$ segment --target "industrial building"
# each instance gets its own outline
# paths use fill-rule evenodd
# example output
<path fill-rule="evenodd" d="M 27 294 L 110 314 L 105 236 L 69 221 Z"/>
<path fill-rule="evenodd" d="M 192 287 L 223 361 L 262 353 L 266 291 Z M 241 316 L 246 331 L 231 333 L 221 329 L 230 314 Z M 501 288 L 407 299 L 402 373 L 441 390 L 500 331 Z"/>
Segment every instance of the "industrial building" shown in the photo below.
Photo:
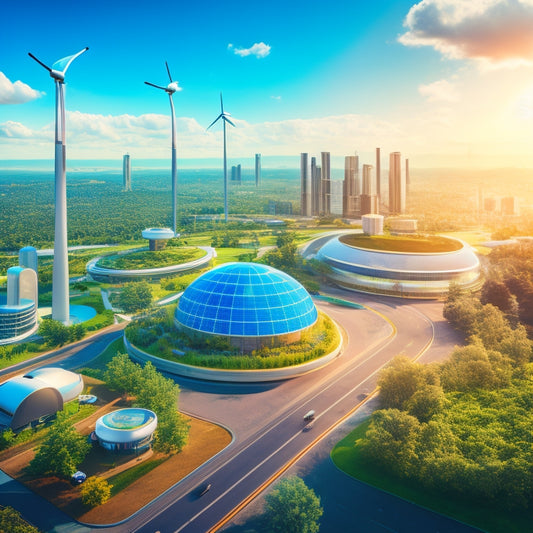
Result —
<path fill-rule="evenodd" d="M 127 408 L 117 410 L 102 416 L 96 422 L 94 432 L 100 446 L 112 452 L 125 453 L 136 453 L 144 451 L 149 448 L 153 439 L 153 435 L 157 427 L 157 416 L 153 411 L 141 408 Z"/>
<path fill-rule="evenodd" d="M 242 262 L 224 264 L 207 272 L 195 280 L 184 292 L 180 299 L 175 314 L 175 324 L 181 330 L 192 336 L 221 336 L 243 351 L 250 351 L 264 346 L 288 344 L 300 340 L 302 332 L 314 325 L 318 317 L 317 310 L 309 294 L 301 284 L 289 275 L 266 265 Z"/>

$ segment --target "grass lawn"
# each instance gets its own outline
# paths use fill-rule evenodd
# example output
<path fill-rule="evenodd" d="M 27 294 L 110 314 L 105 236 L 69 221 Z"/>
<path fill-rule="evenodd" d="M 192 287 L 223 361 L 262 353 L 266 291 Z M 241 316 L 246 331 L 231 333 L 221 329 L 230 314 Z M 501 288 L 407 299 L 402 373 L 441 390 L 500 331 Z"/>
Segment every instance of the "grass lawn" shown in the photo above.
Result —
<path fill-rule="evenodd" d="M 372 250 L 408 253 L 442 253 L 458 250 L 463 246 L 459 242 L 440 236 L 371 236 L 360 234 L 351 234 L 342 236 L 338 239 L 346 245 Z"/>
<path fill-rule="evenodd" d="M 533 512 L 520 510 L 505 510 L 492 506 L 483 506 L 477 501 L 467 501 L 463 498 L 454 499 L 453 497 L 432 493 L 428 489 L 417 484 L 394 477 L 363 460 L 359 453 L 357 443 L 365 434 L 370 421 L 366 421 L 357 427 L 342 440 L 336 444 L 331 453 L 332 460 L 336 466 L 347 474 L 361 481 L 421 506 L 492 533 L 505 533 L 530 531 L 533 518 Z"/>

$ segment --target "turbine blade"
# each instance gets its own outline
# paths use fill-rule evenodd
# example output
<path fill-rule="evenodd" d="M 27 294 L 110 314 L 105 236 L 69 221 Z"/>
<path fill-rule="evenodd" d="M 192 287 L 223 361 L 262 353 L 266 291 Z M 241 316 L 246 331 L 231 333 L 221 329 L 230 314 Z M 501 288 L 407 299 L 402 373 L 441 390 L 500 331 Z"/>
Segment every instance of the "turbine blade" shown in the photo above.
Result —
<path fill-rule="evenodd" d="M 221 109 L 221 114 L 224 114 L 223 104 L 222 93 L 220 93 L 220 97 Z"/>
<path fill-rule="evenodd" d="M 65 57 L 57 61 L 52 65 L 52 69 L 62 73 L 64 76 L 67 70 L 73 61 L 78 57 L 90 48 L 86 47 L 79 52 L 70 56 Z"/>
<path fill-rule="evenodd" d="M 50 72 L 51 72 L 52 69 L 46 65 L 34 56 L 33 54 L 29 53 L 28 54 L 29 56 L 37 62 L 43 67 Z"/>
<path fill-rule="evenodd" d="M 161 89 L 166 91 L 166 88 L 158 85 L 156 85 L 152 83 L 145 81 L 144 83 L 148 85 L 156 88 Z"/>
<path fill-rule="evenodd" d="M 173 82 L 173 81 L 169 68 L 168 64 L 165 60 L 165 63 L 168 75 L 171 83 Z"/>
<path fill-rule="evenodd" d="M 224 120 L 230 124 L 234 127 L 236 127 L 234 123 L 228 118 L 224 114 L 223 119 Z"/>
<path fill-rule="evenodd" d="M 207 129 L 206 127 L 206 131 L 212 127 L 221 117 L 224 118 L 222 114 L 218 116 L 208 127 Z"/>

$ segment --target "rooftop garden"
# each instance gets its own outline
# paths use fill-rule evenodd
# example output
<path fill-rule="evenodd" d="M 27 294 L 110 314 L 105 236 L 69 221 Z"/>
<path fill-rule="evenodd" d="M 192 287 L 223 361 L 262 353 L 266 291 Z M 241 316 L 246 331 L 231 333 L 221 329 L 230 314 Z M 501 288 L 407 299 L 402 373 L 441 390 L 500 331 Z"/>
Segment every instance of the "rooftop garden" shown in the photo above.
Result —
<path fill-rule="evenodd" d="M 339 237 L 340 242 L 350 246 L 372 250 L 379 251 L 406 253 L 444 253 L 459 250 L 463 246 L 461 242 L 441 236 L 423 235 L 396 236 L 388 235 L 373 236 L 361 234 L 350 234 Z"/>
<path fill-rule="evenodd" d="M 172 248 L 156 251 L 140 251 L 119 255 L 112 255 L 101 258 L 97 264 L 99 267 L 119 270 L 137 270 L 155 268 L 161 268 L 173 265 L 185 263 L 193 261 L 205 256 L 207 252 L 202 249 L 194 247 L 181 247 L 177 248 Z"/>

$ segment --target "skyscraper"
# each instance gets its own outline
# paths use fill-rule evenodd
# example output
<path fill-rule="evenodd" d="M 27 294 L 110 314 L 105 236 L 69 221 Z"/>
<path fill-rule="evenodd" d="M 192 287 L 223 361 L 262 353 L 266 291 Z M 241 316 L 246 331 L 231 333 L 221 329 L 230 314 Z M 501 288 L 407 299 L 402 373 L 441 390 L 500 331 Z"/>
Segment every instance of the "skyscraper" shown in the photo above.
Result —
<path fill-rule="evenodd" d="M 331 212 L 331 185 L 330 162 L 330 152 L 321 152 L 321 157 L 322 167 L 320 185 L 321 183 L 320 192 L 320 215 L 329 215 Z"/>
<path fill-rule="evenodd" d="M 320 212 L 321 171 L 321 167 L 316 165 L 316 158 L 312 156 L 311 161 L 311 216 L 319 216 Z"/>
<path fill-rule="evenodd" d="M 363 178 L 360 213 L 361 215 L 372 214 L 378 214 L 378 203 L 374 185 L 373 172 L 374 166 L 365 164 L 363 167 Z"/>
<path fill-rule="evenodd" d="M 256 187 L 260 185 L 261 179 L 261 154 L 255 154 L 255 183 Z"/>
<path fill-rule="evenodd" d="M 376 149 L 376 194 L 378 198 L 378 202 L 380 201 L 381 195 L 381 162 L 380 149 L 378 146 Z"/>
<path fill-rule="evenodd" d="M 390 154 L 389 173 L 389 214 L 402 214 L 405 210 L 405 176 L 402 180 L 401 163 L 401 156 L 400 152 L 394 152 Z"/>
<path fill-rule="evenodd" d="M 354 216 L 355 206 L 355 201 L 357 194 L 356 192 L 357 184 L 356 185 L 358 157 L 356 156 L 345 156 L 345 167 L 343 187 L 343 216 Z"/>
<path fill-rule="evenodd" d="M 131 155 L 127 154 L 123 156 L 123 191 L 131 191 L 131 165 L 130 156 Z"/>
<path fill-rule="evenodd" d="M 311 180 L 309 175 L 308 154 L 306 153 L 301 153 L 300 167 L 301 189 L 301 198 L 300 203 L 301 207 L 300 211 L 302 216 L 307 216 L 311 215 L 311 204 L 312 196 L 311 185 L 312 187 Z"/>
<path fill-rule="evenodd" d="M 409 159 L 407 157 L 405 160 L 405 183 L 406 197 L 408 193 L 410 185 L 409 163 Z"/>

